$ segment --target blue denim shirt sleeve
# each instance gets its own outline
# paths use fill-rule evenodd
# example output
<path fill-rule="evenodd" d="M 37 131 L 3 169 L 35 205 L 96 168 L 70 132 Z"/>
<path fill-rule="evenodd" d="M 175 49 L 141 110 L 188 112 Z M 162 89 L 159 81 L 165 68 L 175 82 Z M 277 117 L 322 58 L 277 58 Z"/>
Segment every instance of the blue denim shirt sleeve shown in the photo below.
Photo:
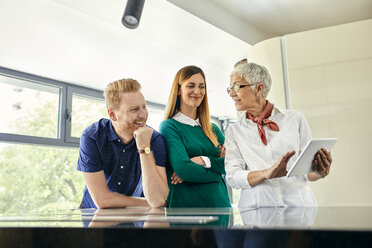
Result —
<path fill-rule="evenodd" d="M 97 145 L 97 142 L 92 138 L 83 133 L 80 140 L 79 157 L 77 165 L 77 170 L 84 172 L 96 172 L 100 171 L 104 169 L 103 166 L 100 156 L 100 152 Z"/>

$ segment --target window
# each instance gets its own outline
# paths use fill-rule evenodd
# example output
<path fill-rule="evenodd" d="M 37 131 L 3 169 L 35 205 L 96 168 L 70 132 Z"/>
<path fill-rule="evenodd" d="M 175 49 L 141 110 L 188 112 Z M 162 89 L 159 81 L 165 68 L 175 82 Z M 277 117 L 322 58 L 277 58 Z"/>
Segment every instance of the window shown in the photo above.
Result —
<path fill-rule="evenodd" d="M 0 113 L 1 118 L 0 127 L 0 132 L 5 133 L 17 134 L 42 137 L 57 138 L 58 125 L 59 97 L 60 88 L 58 87 L 34 83 L 19 79 L 0 76 L 0 106 L 1 104 Z"/>
<path fill-rule="evenodd" d="M 104 100 L 77 94 L 72 94 L 72 102 L 71 125 L 71 136 L 79 138 L 86 127 L 102 118 L 108 118 L 108 116 Z"/>
<path fill-rule="evenodd" d="M 160 124 L 164 119 L 164 109 L 157 108 L 151 107 L 150 108 L 149 103 L 147 107 L 149 113 L 147 121 L 147 125 L 158 131 L 159 131 L 159 128 Z M 165 106 L 164 107 L 165 109 Z"/>
<path fill-rule="evenodd" d="M 0 143 L 0 214 L 25 213 L 34 211 L 53 210 L 59 209 L 66 210 L 78 207 L 82 197 L 82 192 L 84 185 L 84 181 L 82 175 L 76 170 L 76 166 L 78 155 L 78 149 L 27 145 Z"/>
<path fill-rule="evenodd" d="M 42 211 L 77 208 L 81 202 L 84 180 L 80 172 L 76 170 L 78 155 L 79 138 L 82 131 L 90 124 L 105 116 L 105 106 L 102 91 L 86 88 L 11 70 L 0 67 L 0 101 L 1 105 L 0 140 L 0 213 L 5 214 L 18 213 L 34 211 Z"/>

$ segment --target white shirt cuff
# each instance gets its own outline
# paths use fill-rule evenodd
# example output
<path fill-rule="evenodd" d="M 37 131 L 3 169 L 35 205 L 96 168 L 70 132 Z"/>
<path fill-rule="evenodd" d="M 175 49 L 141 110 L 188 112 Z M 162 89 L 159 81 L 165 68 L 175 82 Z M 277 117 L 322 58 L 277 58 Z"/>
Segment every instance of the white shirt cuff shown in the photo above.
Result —
<path fill-rule="evenodd" d="M 251 186 L 248 181 L 248 173 L 251 171 L 241 170 L 243 171 L 239 171 L 235 172 L 234 178 L 237 185 L 241 187 L 239 188 L 251 188 Z"/>
<path fill-rule="evenodd" d="M 305 174 L 304 176 L 305 182 L 309 182 L 310 181 L 308 177 L 308 174 Z"/>
<path fill-rule="evenodd" d="M 205 156 L 201 156 L 201 157 L 204 162 L 204 167 L 207 168 L 211 168 L 211 163 L 209 158 Z"/>

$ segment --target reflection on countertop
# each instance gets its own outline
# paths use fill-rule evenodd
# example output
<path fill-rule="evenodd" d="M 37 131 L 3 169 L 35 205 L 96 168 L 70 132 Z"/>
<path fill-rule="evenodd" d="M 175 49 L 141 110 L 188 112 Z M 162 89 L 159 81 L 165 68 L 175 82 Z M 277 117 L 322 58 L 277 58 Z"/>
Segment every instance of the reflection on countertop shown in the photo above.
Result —
<path fill-rule="evenodd" d="M 184 226 L 187 227 L 201 227 L 205 226 L 209 228 L 248 229 L 282 229 L 305 230 L 359 230 L 372 231 L 372 207 L 330 207 L 286 208 L 249 208 L 243 209 L 235 208 L 163 208 L 157 209 L 138 207 L 133 207 L 129 208 L 105 209 L 76 209 L 57 211 L 31 211 L 27 213 L 17 213 L 5 215 L 0 215 L 0 227 L 98 227 L 107 226 L 120 228 L 125 226 L 144 227 L 164 227 L 168 228 Z M 158 226 L 153 224 L 158 222 Z M 147 223 L 154 223 L 150 225 Z"/>
<path fill-rule="evenodd" d="M 317 211 L 317 207 L 298 207 L 294 208 L 292 207 L 288 208 L 282 207 L 274 208 L 264 207 L 266 208 L 250 209 L 240 209 L 240 213 L 244 226 L 248 228 L 303 228 L 308 229 L 313 225 L 316 215 Z"/>

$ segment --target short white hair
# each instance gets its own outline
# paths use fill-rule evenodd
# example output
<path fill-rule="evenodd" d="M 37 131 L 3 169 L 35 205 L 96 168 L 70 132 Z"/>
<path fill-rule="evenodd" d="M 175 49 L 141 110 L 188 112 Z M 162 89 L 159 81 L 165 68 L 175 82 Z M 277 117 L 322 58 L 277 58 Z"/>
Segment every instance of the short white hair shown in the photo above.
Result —
<path fill-rule="evenodd" d="M 267 97 L 268 94 L 270 90 L 272 82 L 270 74 L 266 67 L 253 63 L 244 63 L 239 65 L 231 72 L 230 77 L 237 75 L 241 77 L 254 87 L 259 83 L 263 83 L 265 86 L 264 92 L 263 93 L 263 97 Z"/>

